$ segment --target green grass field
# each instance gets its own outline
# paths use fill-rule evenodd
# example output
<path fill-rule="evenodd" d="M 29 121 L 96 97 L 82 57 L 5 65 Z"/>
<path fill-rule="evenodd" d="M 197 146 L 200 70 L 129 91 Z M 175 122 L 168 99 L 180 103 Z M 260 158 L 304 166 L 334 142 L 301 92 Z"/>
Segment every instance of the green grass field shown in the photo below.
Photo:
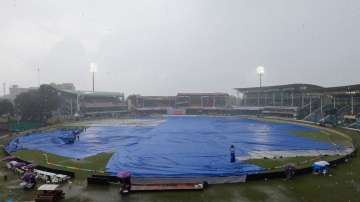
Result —
<path fill-rule="evenodd" d="M 29 150 L 22 150 L 14 153 L 13 155 L 17 157 L 28 161 L 36 165 L 40 165 L 52 168 L 65 170 L 68 171 L 75 172 L 76 179 L 83 179 L 90 175 L 95 174 L 100 174 L 105 175 L 106 164 L 111 157 L 113 153 L 102 153 L 82 159 L 74 159 L 60 156 L 52 154 L 39 151 Z M 46 162 L 46 158 L 48 159 Z M 93 171 L 86 171 L 91 170 Z"/>
<path fill-rule="evenodd" d="M 77 179 L 82 179 L 92 174 L 104 174 L 106 164 L 111 157 L 113 153 L 103 153 L 83 159 L 78 160 L 38 151 L 24 150 L 14 153 L 14 155 L 20 158 L 31 162 L 38 165 L 46 166 L 52 168 L 63 169 L 69 171 L 75 172 Z M 320 157 L 318 156 L 281 158 L 273 159 L 252 159 L 245 161 L 248 163 L 254 164 L 270 170 L 282 169 L 283 166 L 291 163 L 300 168 L 311 166 L 312 163 L 319 160 L 332 160 L 342 157 L 337 155 L 338 156 L 326 156 Z M 352 146 L 351 138 L 337 134 L 334 132 L 330 132 L 326 130 L 320 130 L 319 132 L 291 131 L 291 134 L 304 137 L 310 138 L 315 140 L 333 144 L 343 145 L 348 147 Z M 53 130 L 59 127 L 84 127 L 82 124 L 71 124 L 70 125 L 52 126 L 41 129 L 43 131 Z M 47 156 L 49 162 L 46 162 L 45 155 Z M 95 170 L 94 172 L 85 170 Z"/>
<path fill-rule="evenodd" d="M 320 160 L 331 161 L 343 157 L 339 155 L 339 156 L 315 156 L 301 157 L 303 156 L 295 157 L 284 158 L 268 159 L 251 159 L 244 162 L 246 162 L 252 164 L 254 164 L 267 169 L 272 170 L 283 169 L 284 166 L 290 164 L 290 163 L 294 165 L 297 169 L 301 168 L 308 167 L 312 165 L 312 163 Z"/>
<path fill-rule="evenodd" d="M 302 168 L 307 167 L 312 165 L 312 163 L 321 160 L 331 161 L 343 157 L 339 155 L 333 156 L 306 156 L 290 157 L 285 158 L 267 159 L 250 159 L 246 161 L 247 163 L 254 164 L 270 170 L 283 169 L 281 168 L 288 164 L 294 164 L 298 168 Z M 345 134 L 340 135 L 334 132 L 330 132 L 326 130 L 321 130 L 319 131 L 312 132 L 306 131 L 291 131 L 290 133 L 297 136 L 309 138 L 326 143 L 339 145 L 347 147 L 354 147 L 350 137 Z"/>
<path fill-rule="evenodd" d="M 104 187 L 94 186 L 87 186 L 83 183 L 76 184 L 70 189 L 66 188 L 66 198 L 65 202 L 92 201 L 107 201 L 111 202 L 120 201 L 142 201 L 146 202 L 150 201 L 165 202 L 169 201 L 178 202 L 188 201 L 189 202 L 196 202 L 200 201 L 215 202 L 223 201 L 232 202 L 323 202 L 336 201 L 350 202 L 359 201 L 360 189 L 360 158 L 355 157 L 346 163 L 330 169 L 330 175 L 326 176 L 309 174 L 302 176 L 295 177 L 290 180 L 276 179 L 265 181 L 255 181 L 244 183 L 236 184 L 214 185 L 202 192 L 193 192 L 189 191 L 181 192 L 171 192 L 131 194 L 130 196 L 122 197 L 119 195 L 117 186 Z M 12 181 L 19 177 L 10 174 L 6 169 L 2 168 L 1 162 L 0 173 L 8 173 L 10 180 L 4 182 L 0 177 L 0 194 L 2 193 L 3 198 L 0 196 L 0 200 L 10 197 L 16 201 L 31 201 L 34 196 L 34 192 L 13 188 L 18 182 Z M 299 158 L 293 159 L 276 159 L 276 161 L 264 162 L 265 166 L 269 166 L 285 164 L 289 161 L 302 162 L 307 159 Z M 337 131 L 344 132 L 352 138 L 354 146 L 358 147 L 360 142 L 360 133 L 340 129 L 336 129 Z M 57 160 L 50 157 L 50 161 L 60 161 L 65 160 L 60 157 Z M 76 162 L 85 165 L 84 162 Z M 74 165 L 69 160 L 69 164 Z"/>
<path fill-rule="evenodd" d="M 346 163 L 330 169 L 330 175 L 325 176 L 309 174 L 301 176 L 297 176 L 290 180 L 278 179 L 263 181 L 254 181 L 245 183 L 218 185 L 211 186 L 203 192 L 179 192 L 145 193 L 135 194 L 125 198 L 121 197 L 107 198 L 98 198 L 93 193 L 93 189 L 86 191 L 79 196 L 75 196 L 66 200 L 69 202 L 82 201 L 101 201 L 101 199 L 105 201 L 142 201 L 146 202 L 150 201 L 165 202 L 171 201 L 174 202 L 184 202 L 182 201 L 195 202 L 203 201 L 210 202 L 300 202 L 354 202 L 359 201 L 360 191 L 360 158 L 356 157 Z M 345 131 L 341 129 L 336 130 L 343 132 L 352 138 L 356 147 L 358 147 L 360 142 L 360 133 L 349 131 Z M 111 193 L 115 194 L 116 190 L 107 190 L 103 193 Z"/>
<path fill-rule="evenodd" d="M 340 145 L 342 146 L 351 147 L 353 146 L 351 138 L 347 138 L 338 134 L 324 130 L 320 130 L 319 132 L 315 131 L 316 132 L 310 131 L 291 131 L 290 133 L 298 136 L 310 138 L 318 141 L 327 143 Z"/>

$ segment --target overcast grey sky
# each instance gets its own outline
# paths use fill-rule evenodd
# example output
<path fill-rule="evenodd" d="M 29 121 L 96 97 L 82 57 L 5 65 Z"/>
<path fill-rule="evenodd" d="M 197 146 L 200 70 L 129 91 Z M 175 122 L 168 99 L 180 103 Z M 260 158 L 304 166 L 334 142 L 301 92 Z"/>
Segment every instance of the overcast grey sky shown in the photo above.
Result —
<path fill-rule="evenodd" d="M 38 85 L 36 67 L 40 68 L 40 83 L 57 82 L 73 82 L 78 89 L 86 90 L 91 88 L 91 77 L 89 71 L 89 62 L 95 62 L 99 65 L 96 77 L 96 89 L 148 95 L 173 95 L 177 92 L 233 92 L 231 88 L 257 86 L 256 66 L 261 65 L 265 67 L 264 85 L 268 85 L 304 82 L 328 86 L 360 83 L 360 0 L 354 0 L 223 0 L 116 0 L 112 1 L 54 0 L 0 0 L 0 82 L 28 87 Z"/>

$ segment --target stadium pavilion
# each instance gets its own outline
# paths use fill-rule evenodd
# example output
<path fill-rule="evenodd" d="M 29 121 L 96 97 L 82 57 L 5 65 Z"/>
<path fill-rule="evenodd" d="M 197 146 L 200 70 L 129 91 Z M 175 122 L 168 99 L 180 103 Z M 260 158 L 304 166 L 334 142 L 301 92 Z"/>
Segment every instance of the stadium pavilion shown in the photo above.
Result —
<path fill-rule="evenodd" d="M 288 85 L 267 86 L 263 87 L 241 88 L 235 88 L 240 98 L 238 104 L 242 108 L 253 107 L 261 108 L 262 112 L 265 114 L 298 118 L 316 122 L 330 114 L 335 113 L 337 117 L 341 119 L 354 117 L 354 120 L 360 112 L 360 84 L 334 87 L 325 87 L 309 84 L 286 84 Z"/>
<path fill-rule="evenodd" d="M 73 115 L 94 116 L 107 116 L 111 115 L 113 116 L 119 114 L 127 113 L 128 110 L 124 94 L 117 92 L 101 92 L 85 91 L 69 90 L 61 89 L 51 85 L 44 85 L 49 89 L 47 90 L 56 91 L 59 96 L 61 100 L 59 109 L 57 111 L 57 115 L 62 116 L 65 118 L 72 117 Z"/>

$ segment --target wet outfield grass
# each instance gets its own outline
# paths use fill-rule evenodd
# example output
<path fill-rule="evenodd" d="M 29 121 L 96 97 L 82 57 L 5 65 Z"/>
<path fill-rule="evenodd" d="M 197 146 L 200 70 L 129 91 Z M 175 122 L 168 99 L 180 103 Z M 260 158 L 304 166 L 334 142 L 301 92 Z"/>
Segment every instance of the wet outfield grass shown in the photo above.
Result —
<path fill-rule="evenodd" d="M 115 152 L 106 166 L 108 172 L 115 174 L 120 170 L 130 170 L 134 176 L 212 176 L 239 175 L 264 169 L 252 164 L 241 163 L 231 164 L 228 160 L 228 149 L 231 144 L 235 144 L 236 152 L 239 159 L 258 158 L 260 154 L 251 154 L 249 152 L 284 151 L 278 155 L 288 158 L 287 151 L 314 150 L 330 151 L 331 156 L 337 148 L 331 142 L 314 141 L 315 138 L 308 138 L 304 135 L 291 135 L 291 131 L 306 132 L 312 132 L 314 137 L 329 136 L 324 133 L 317 134 L 320 129 L 288 123 L 280 124 L 238 117 L 212 116 L 178 116 L 176 117 L 165 117 L 165 119 L 155 118 L 121 120 L 118 124 L 117 120 L 108 120 L 97 123 L 90 124 L 80 139 L 73 144 L 65 145 L 63 138 L 67 138 L 68 133 L 61 129 L 43 132 L 33 132 L 13 140 L 6 149 L 12 152 L 26 160 L 40 164 L 44 163 L 42 154 L 33 150 L 45 151 L 51 160 L 50 167 L 57 163 L 59 167 L 72 167 L 77 166 L 83 169 L 97 169 L 90 167 L 86 168 L 88 159 L 78 160 L 103 152 Z M 300 155 L 319 155 L 319 152 L 310 152 L 306 154 L 298 153 Z M 69 157 L 68 161 L 48 153 Z M 149 122 L 157 124 L 146 127 Z M 267 154 L 266 158 L 273 158 L 271 154 Z M 339 148 L 341 155 L 344 149 Z M 298 155 L 294 151 L 292 155 Z"/>
<path fill-rule="evenodd" d="M 310 174 L 296 177 L 294 179 L 287 181 L 280 179 L 265 181 L 256 181 L 230 185 L 213 185 L 204 191 L 194 192 L 187 191 L 183 192 L 145 193 L 137 193 L 124 197 L 118 195 L 118 186 L 87 186 L 85 181 L 76 181 L 70 185 L 68 184 L 64 186 L 67 198 L 65 201 L 73 202 L 78 201 L 145 201 L 157 201 L 161 202 L 170 201 L 187 201 L 191 202 L 204 201 L 265 201 L 307 201 L 311 202 L 332 201 L 359 201 L 360 189 L 360 159 L 356 157 L 347 163 L 338 166 L 330 170 L 330 176 L 314 175 Z M 8 179 L 5 183 L 2 176 L 0 179 L 0 201 L 4 201 L 8 198 L 12 198 L 15 201 L 28 201 L 33 199 L 35 193 L 32 191 L 24 191 L 17 185 L 21 182 L 17 179 L 20 177 L 3 168 L 4 164 L 0 162 L 0 176 L 4 175 L 8 175 Z M 360 141 L 360 134 L 346 131 L 352 138 L 355 145 L 358 146 Z"/>
<path fill-rule="evenodd" d="M 45 166 L 50 168 L 59 169 L 67 171 L 74 172 L 77 179 L 81 180 L 86 179 L 86 177 L 90 176 L 94 174 L 101 175 L 105 175 L 106 165 L 110 158 L 111 158 L 112 154 L 111 152 L 107 153 L 102 153 L 82 159 L 75 159 L 64 157 L 49 153 L 39 151 L 29 150 L 21 150 L 14 153 L 13 155 L 21 159 L 27 160 L 27 161 L 36 165 L 40 165 Z M 92 171 L 85 171 L 90 170 Z"/>
<path fill-rule="evenodd" d="M 252 164 L 271 170 L 283 170 L 283 167 L 289 164 L 295 165 L 294 166 L 298 169 L 303 168 L 311 166 L 314 162 L 322 160 L 329 161 L 331 161 L 343 157 L 339 155 L 340 156 L 310 156 L 302 157 L 304 156 L 292 157 L 283 158 L 267 159 L 254 159 L 246 160 L 245 162 Z"/>

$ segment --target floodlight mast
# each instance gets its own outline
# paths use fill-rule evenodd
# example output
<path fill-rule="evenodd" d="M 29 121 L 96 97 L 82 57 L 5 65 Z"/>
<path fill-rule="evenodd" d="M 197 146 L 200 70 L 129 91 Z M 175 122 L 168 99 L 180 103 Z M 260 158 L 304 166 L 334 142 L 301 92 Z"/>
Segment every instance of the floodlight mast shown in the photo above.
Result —
<path fill-rule="evenodd" d="M 258 66 L 256 70 L 258 75 L 259 75 L 260 85 L 260 89 L 262 86 L 262 76 L 264 73 L 264 67 L 262 66 Z"/>
<path fill-rule="evenodd" d="M 261 91 L 260 93 L 262 86 L 262 76 L 264 73 L 264 67 L 262 66 L 258 66 L 256 69 L 258 76 L 259 74 L 259 79 L 260 89 L 258 95 L 258 106 L 260 106 L 260 95 Z"/>
<path fill-rule="evenodd" d="M 97 71 L 97 65 L 94 63 L 90 63 L 90 73 L 92 73 L 92 89 L 93 93 L 95 89 L 95 74 Z"/>
<path fill-rule="evenodd" d="M 92 72 L 92 90 L 94 93 L 94 83 L 95 77 L 94 79 L 95 75 L 95 72 Z"/>

